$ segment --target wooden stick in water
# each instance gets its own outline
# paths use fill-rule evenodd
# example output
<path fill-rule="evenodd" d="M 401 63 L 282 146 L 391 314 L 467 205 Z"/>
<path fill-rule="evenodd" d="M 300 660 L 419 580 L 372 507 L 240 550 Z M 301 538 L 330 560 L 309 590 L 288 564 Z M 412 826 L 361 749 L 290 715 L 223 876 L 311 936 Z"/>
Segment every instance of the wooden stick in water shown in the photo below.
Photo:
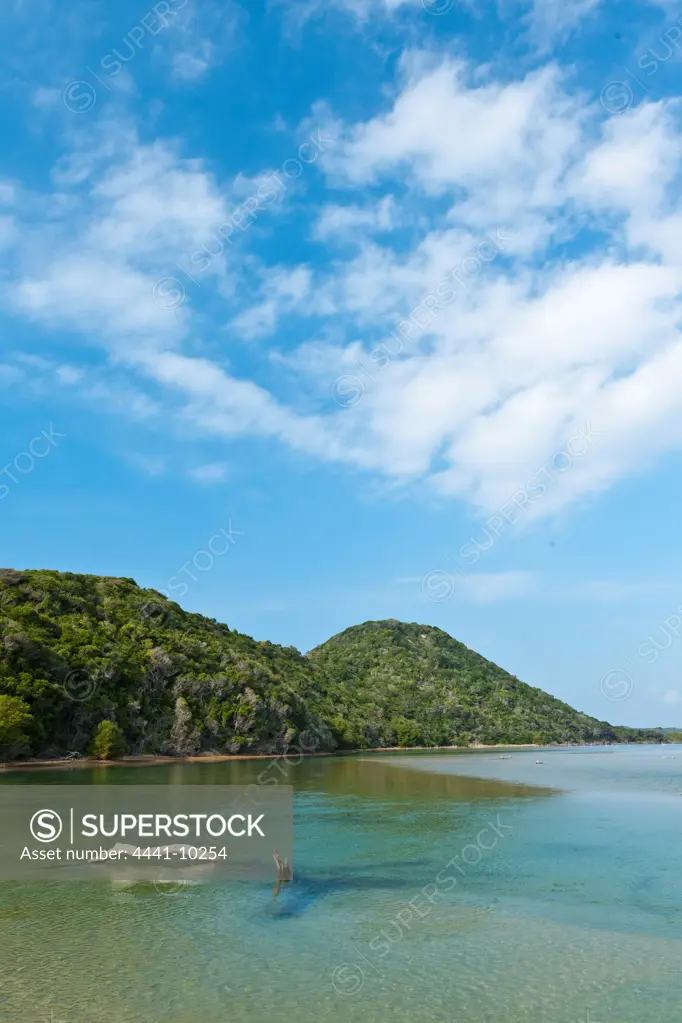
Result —
<path fill-rule="evenodd" d="M 292 881 L 292 872 L 287 859 L 282 859 L 276 849 L 273 853 L 273 857 L 277 868 L 277 877 L 278 881 Z"/>

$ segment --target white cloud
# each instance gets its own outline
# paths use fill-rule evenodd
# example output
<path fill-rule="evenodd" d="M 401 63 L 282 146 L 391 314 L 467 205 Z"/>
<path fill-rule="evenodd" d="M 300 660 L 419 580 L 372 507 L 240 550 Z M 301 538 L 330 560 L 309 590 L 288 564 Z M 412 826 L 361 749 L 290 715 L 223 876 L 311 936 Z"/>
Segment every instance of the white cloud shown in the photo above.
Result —
<path fill-rule="evenodd" d="M 675 704 L 680 701 L 680 696 L 677 690 L 671 689 L 666 691 L 663 697 L 663 701 L 667 704 Z"/>
<path fill-rule="evenodd" d="M 193 314 L 175 260 L 184 257 L 228 219 L 229 196 L 220 193 L 198 160 L 182 160 L 170 146 L 141 146 L 133 133 L 119 124 L 114 132 L 118 146 L 82 135 L 82 145 L 60 169 L 59 186 L 69 190 L 70 200 L 64 204 L 64 219 L 53 224 L 51 244 L 45 245 L 45 223 L 27 225 L 18 254 L 17 278 L 2 296 L 9 307 L 48 326 L 73 329 L 82 335 L 84 343 L 105 348 L 116 371 L 131 371 L 144 380 L 162 386 L 178 423 L 183 421 L 199 431 L 228 438 L 247 433 L 276 438 L 317 456 L 354 459 L 322 421 L 294 414 L 253 381 L 236 379 L 222 366 L 179 351 L 184 343 L 192 344 Z M 283 268 L 273 281 L 264 280 L 260 305 L 242 314 L 239 327 L 252 336 L 268 330 L 279 311 L 303 299 L 310 288 L 310 271 Z M 80 392 L 84 402 L 100 401 L 108 409 L 121 404 L 122 390 L 110 391 L 100 379 Z M 156 414 L 155 402 L 131 391 L 128 413 L 138 420 Z M 216 256 L 215 265 L 225 273 L 224 259 Z M 33 244 L 42 235 L 42 244 Z"/>
<path fill-rule="evenodd" d="M 224 62 L 238 45 L 239 27 L 243 14 L 239 6 L 228 0 L 202 0 L 202 4 L 187 3 L 178 8 L 163 41 L 158 48 L 165 50 L 169 56 L 174 77 L 182 81 L 194 81 L 201 78 L 212 68 Z"/>
<path fill-rule="evenodd" d="M 163 459 L 155 457 L 151 457 L 135 452 L 131 452 L 124 456 L 127 461 L 136 468 L 153 478 L 162 476 L 166 473 L 167 469 L 166 463 Z"/>
<path fill-rule="evenodd" d="M 471 599 L 476 603 L 485 604 L 500 600 L 529 595 L 537 591 L 539 581 L 535 572 L 513 570 L 499 573 L 476 573 L 461 581 L 460 576 L 455 576 L 456 590 L 461 596 Z"/>
<path fill-rule="evenodd" d="M 300 306 L 310 295 L 312 279 L 311 271 L 303 266 L 290 271 L 285 269 L 273 270 L 267 275 L 261 287 L 262 301 L 256 305 L 240 313 L 233 321 L 234 328 L 245 337 L 252 338 L 266 335 L 272 332 L 280 317 L 290 309 Z"/>
<path fill-rule="evenodd" d="M 298 0 L 294 2 L 290 0 L 278 0 L 284 8 L 288 23 L 300 29 L 310 18 L 326 16 L 331 8 L 346 12 L 354 17 L 359 24 L 365 25 L 372 15 L 393 14 L 406 7 L 419 11 L 423 11 L 421 0 Z"/>
<path fill-rule="evenodd" d="M 207 359 L 193 358 L 175 353 L 146 351 L 140 353 L 134 362 L 139 370 L 158 383 L 184 396 L 188 401 L 183 416 L 197 428 L 209 434 L 230 438 L 245 434 L 277 438 L 299 449 L 320 456 L 342 457 L 342 446 L 333 438 L 320 418 L 299 416 L 279 404 L 267 391 L 250 381 L 236 379 Z"/>
<path fill-rule="evenodd" d="M 333 238 L 341 238 L 345 240 L 354 240 L 359 245 L 368 232 L 390 231 L 397 224 L 398 216 L 395 199 L 389 195 L 381 199 L 378 203 L 366 206 L 330 204 L 323 209 L 313 229 L 314 237 L 320 240 L 327 240 Z"/>
<path fill-rule="evenodd" d="M 68 365 L 62 365 L 57 368 L 56 373 L 58 381 L 64 385 L 72 385 L 78 383 L 83 377 L 83 371 L 75 367 Z"/>
<path fill-rule="evenodd" d="M 22 382 L 23 378 L 23 373 L 16 366 L 0 363 L 0 387 L 10 387 Z"/>
<path fill-rule="evenodd" d="M 14 307 L 50 325 L 61 324 L 89 334 L 96 333 L 119 358 L 143 345 L 174 346 L 187 332 L 190 314 L 184 300 L 187 280 L 176 264 L 228 218 L 228 204 L 198 161 L 183 160 L 170 145 L 141 145 L 127 125 L 105 121 L 93 135 L 83 134 L 79 146 L 59 168 L 57 179 L 62 201 L 50 210 L 50 223 L 29 223 L 22 234 L 18 280 L 6 297 Z M 224 259 L 217 257 L 211 270 L 224 274 Z"/>
<path fill-rule="evenodd" d="M 6 248 L 16 239 L 16 223 L 13 217 L 7 216 L 0 216 L 0 248 Z"/>
<path fill-rule="evenodd" d="M 179 78 L 185 80 L 192 80 L 202 77 L 211 65 L 211 59 L 214 49 L 209 40 L 202 40 L 194 52 L 185 51 L 175 54 L 173 60 L 173 66 L 174 74 Z"/>
<path fill-rule="evenodd" d="M 5 181 L 0 181 L 0 205 L 6 206 L 10 206 L 15 203 L 17 196 L 17 191 L 16 187 L 13 183 Z"/>
<path fill-rule="evenodd" d="M 407 62 L 408 80 L 389 112 L 350 130 L 332 169 L 345 171 L 350 187 L 386 180 L 388 188 L 405 169 L 426 194 L 452 195 L 449 232 L 435 226 L 408 255 L 374 244 L 346 265 L 326 284 L 335 298 L 337 315 L 380 319 L 390 358 L 373 363 L 371 345 L 336 349 L 336 373 L 354 373 L 364 394 L 347 413 L 369 454 L 385 471 L 400 475 L 428 474 L 437 456 L 450 465 L 433 478 L 442 492 L 463 496 L 484 508 L 497 508 L 589 421 L 597 437 L 589 452 L 553 481 L 551 491 L 532 513 L 545 514 L 644 465 L 667 447 L 682 445 L 682 403 L 670 386 L 682 358 L 679 332 L 682 247 L 677 241 L 679 191 L 668 190 L 680 168 L 681 139 L 675 103 L 654 104 L 607 122 L 602 138 L 595 135 L 595 112 L 564 96 L 556 71 L 549 69 L 513 84 L 468 84 L 465 67 L 447 62 L 435 68 Z M 454 299 L 410 326 L 410 337 L 399 334 L 398 323 L 427 295 L 433 296 L 445 273 L 458 263 L 470 269 Z M 474 224 L 494 236 L 502 215 L 506 246 L 488 265 L 462 255 L 476 250 Z M 598 240 L 587 239 L 570 260 L 553 255 L 551 243 L 571 234 L 571 223 L 590 225 Z M 315 348 L 314 371 L 320 376 L 320 347 Z M 358 359 L 368 371 L 349 368 Z"/>
<path fill-rule="evenodd" d="M 199 482 L 208 484 L 221 482 L 225 480 L 227 474 L 228 468 L 225 463 L 209 463 L 195 468 L 187 472 L 189 476 Z"/>
<path fill-rule="evenodd" d="M 326 162 L 338 165 L 354 183 L 375 181 L 404 169 L 418 186 L 434 194 L 463 188 L 484 194 L 501 188 L 501 196 L 495 203 L 496 210 L 541 206 L 556 200 L 557 181 L 579 139 L 581 112 L 579 105 L 561 92 L 557 69 L 550 66 L 517 82 L 474 82 L 466 63 L 447 60 L 431 68 L 418 58 L 403 60 L 406 84 L 389 112 L 351 130 L 345 145 L 332 149 Z"/>
<path fill-rule="evenodd" d="M 605 0 L 505 0 L 497 5 L 506 21 L 522 19 L 522 23 L 527 27 L 530 39 L 541 53 L 548 51 L 557 43 L 563 42 L 597 11 Z M 291 20 L 299 27 L 312 17 L 327 14 L 331 8 L 344 11 L 354 16 L 357 23 L 363 28 L 372 17 L 394 15 L 404 10 L 409 11 L 418 16 L 422 15 L 452 17 L 457 8 L 464 9 L 471 8 L 487 15 L 493 13 L 485 11 L 484 5 L 473 0 L 325 0 L 288 0 L 286 7 Z M 676 8 L 675 0 L 650 0 L 651 5 L 669 10 Z"/>
<path fill-rule="evenodd" d="M 95 330 L 110 338 L 113 347 L 128 347 L 133 340 L 138 345 L 143 337 L 153 342 L 163 337 L 169 341 L 183 332 L 184 313 L 165 310 L 154 302 L 154 279 L 123 261 L 112 257 L 104 258 L 101 253 L 81 254 L 64 251 L 46 268 L 44 275 L 21 280 L 13 297 L 17 307 L 44 321 L 54 324 L 60 322 L 86 330 Z"/>
<path fill-rule="evenodd" d="M 603 0 L 533 0 L 531 9 L 527 18 L 532 38 L 541 50 L 549 50 L 554 43 L 564 41 L 587 17 L 595 12 Z"/>
<path fill-rule="evenodd" d="M 127 162 L 109 171 L 93 189 L 92 198 L 106 202 L 106 210 L 85 235 L 85 243 L 107 252 L 124 253 L 135 260 L 146 255 L 156 255 L 165 248 L 171 254 L 198 246 L 226 216 L 226 205 L 223 197 L 197 162 L 183 160 L 166 145 L 156 144 L 133 149 Z"/>
<path fill-rule="evenodd" d="M 571 180 L 571 193 L 591 207 L 627 211 L 637 209 L 640 216 L 657 209 L 677 171 L 682 153 L 682 140 L 675 124 L 675 113 L 680 101 L 669 101 L 665 103 L 647 104 L 610 119 L 605 126 L 600 144 L 589 151 Z"/>
<path fill-rule="evenodd" d="M 53 87 L 38 87 L 33 94 L 32 101 L 37 108 L 50 112 L 55 110 L 59 110 L 63 102 L 63 91 Z"/>
<path fill-rule="evenodd" d="M 414 585 L 420 588 L 425 597 L 441 602 L 447 599 L 459 599 L 478 604 L 486 604 L 522 596 L 528 596 L 538 592 L 540 580 L 538 574 L 532 571 L 512 570 L 496 573 L 479 572 L 468 575 L 457 572 L 450 574 L 445 570 L 435 570 L 422 577 L 408 577 L 395 580 L 400 584 Z"/>
<path fill-rule="evenodd" d="M 678 327 L 682 314 L 682 207 L 679 184 L 682 150 L 679 109 L 673 101 L 649 104 L 599 125 L 604 112 L 569 92 L 554 66 L 512 82 L 496 81 L 451 60 L 419 55 L 404 60 L 402 84 L 386 111 L 364 123 L 339 126 L 341 143 L 324 158 L 336 191 L 314 226 L 319 242 L 363 238 L 350 252 L 336 248 L 320 266 L 248 263 L 257 289 L 237 288 L 225 251 L 211 265 L 228 295 L 248 296 L 246 307 L 226 306 L 225 322 L 244 337 L 267 339 L 250 351 L 269 371 L 277 356 L 295 384 L 272 395 L 257 379 L 239 379 L 231 372 L 221 330 L 204 340 L 190 298 L 177 290 L 154 291 L 158 279 L 183 274 L 174 266 L 228 219 L 231 198 L 198 159 L 187 159 L 171 144 L 141 145 L 126 124 L 104 132 L 60 164 L 56 180 L 58 202 L 42 222 L 25 225 L 16 244 L 16 278 L 3 294 L 7 305 L 52 327 L 70 328 L 107 351 L 115 366 L 162 394 L 177 422 L 213 437 L 270 437 L 317 458 L 345 462 L 407 482 L 418 478 L 442 494 L 463 498 L 480 509 L 497 509 L 588 423 L 595 440 L 561 472 L 527 516 L 550 513 L 650 464 L 661 452 L 682 446 L 682 347 Z M 345 389 L 331 390 L 337 375 L 360 381 L 359 398 L 343 408 Z M 397 220 L 411 229 L 396 239 L 382 232 Z M 286 344 L 279 328 L 286 318 Z"/>

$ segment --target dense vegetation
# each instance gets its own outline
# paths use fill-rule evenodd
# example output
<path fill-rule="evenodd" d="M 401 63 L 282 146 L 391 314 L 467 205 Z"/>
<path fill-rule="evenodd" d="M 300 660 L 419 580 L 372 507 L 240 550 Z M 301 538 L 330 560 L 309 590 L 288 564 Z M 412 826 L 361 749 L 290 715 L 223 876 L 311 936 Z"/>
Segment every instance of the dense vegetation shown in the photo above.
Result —
<path fill-rule="evenodd" d="M 662 730 L 615 727 L 581 713 L 539 689 L 527 685 L 439 629 L 391 620 L 355 625 L 309 653 L 335 710 L 329 724 L 346 746 L 417 745 L 421 746 L 480 743 L 568 743 L 638 741 L 663 742 Z"/>
<path fill-rule="evenodd" d="M 22 755 L 47 756 L 89 752 L 106 759 L 124 752 L 187 755 L 206 751 L 279 753 L 296 749 L 326 751 L 340 748 L 510 742 L 663 741 L 661 731 L 616 728 L 581 714 L 544 693 L 522 683 L 436 628 L 392 621 L 372 622 L 347 630 L 304 656 L 297 649 L 254 640 L 211 619 L 186 612 L 154 591 L 140 589 L 133 580 L 44 571 L 16 571 L 0 569 L 0 755 L 6 759 Z"/>
<path fill-rule="evenodd" d="M 234 753 L 244 750 L 281 752 L 308 730 L 315 727 L 318 745 L 331 750 L 335 745 L 330 732 L 311 710 L 315 680 L 310 664 L 297 650 L 251 639 L 201 615 L 188 613 L 153 590 L 141 590 L 133 580 L 40 571 L 12 572 L 0 570 L 0 694 L 15 697 L 13 715 L 17 718 L 17 697 L 30 711 L 32 719 L 19 727 L 28 737 L 28 749 L 34 756 L 89 751 L 103 720 L 119 727 L 127 752 L 191 754 L 210 749 Z M 26 748 L 16 742 L 4 744 L 4 757 Z"/>

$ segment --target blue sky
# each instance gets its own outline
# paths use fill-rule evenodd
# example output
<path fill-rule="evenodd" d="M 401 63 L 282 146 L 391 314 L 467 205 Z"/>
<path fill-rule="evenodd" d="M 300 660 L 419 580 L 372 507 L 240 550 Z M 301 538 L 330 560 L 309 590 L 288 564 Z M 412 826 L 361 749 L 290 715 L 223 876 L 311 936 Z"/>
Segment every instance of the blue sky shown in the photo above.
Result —
<path fill-rule="evenodd" d="M 625 724 L 682 725 L 682 552 L 678 541 L 682 434 L 682 342 L 679 334 L 682 273 L 682 113 L 679 100 L 682 18 L 672 4 L 582 0 L 470 3 L 448 0 L 301 0 L 268 4 L 173 0 L 153 5 L 9 0 L 2 41 L 0 174 L 2 467 L 0 474 L 3 564 L 128 576 L 251 635 L 307 649 L 354 623 L 389 617 L 438 625 L 522 678 L 601 718 Z"/>

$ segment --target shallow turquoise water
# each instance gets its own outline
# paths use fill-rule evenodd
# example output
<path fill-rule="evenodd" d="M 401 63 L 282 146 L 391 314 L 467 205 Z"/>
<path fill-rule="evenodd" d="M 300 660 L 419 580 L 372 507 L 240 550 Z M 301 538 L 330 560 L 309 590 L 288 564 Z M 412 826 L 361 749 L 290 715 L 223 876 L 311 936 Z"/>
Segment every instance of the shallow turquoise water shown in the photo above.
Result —
<path fill-rule="evenodd" d="M 147 888 L 117 890 L 109 884 L 0 884 L 0 1014 L 9 1020 L 84 1023 L 175 1020 L 184 1023 L 292 1017 L 304 1021 L 454 1020 L 550 1023 L 672 1023 L 680 1017 L 682 929 L 682 747 L 660 746 L 518 753 L 503 761 L 497 753 L 318 759 L 290 766 L 281 780 L 296 786 L 296 879 L 275 897 L 271 886 L 246 883 L 186 889 L 170 896 Z M 263 762 L 86 771 L 10 773 L 0 778 L 2 784 L 88 783 L 245 783 L 263 771 Z"/>

